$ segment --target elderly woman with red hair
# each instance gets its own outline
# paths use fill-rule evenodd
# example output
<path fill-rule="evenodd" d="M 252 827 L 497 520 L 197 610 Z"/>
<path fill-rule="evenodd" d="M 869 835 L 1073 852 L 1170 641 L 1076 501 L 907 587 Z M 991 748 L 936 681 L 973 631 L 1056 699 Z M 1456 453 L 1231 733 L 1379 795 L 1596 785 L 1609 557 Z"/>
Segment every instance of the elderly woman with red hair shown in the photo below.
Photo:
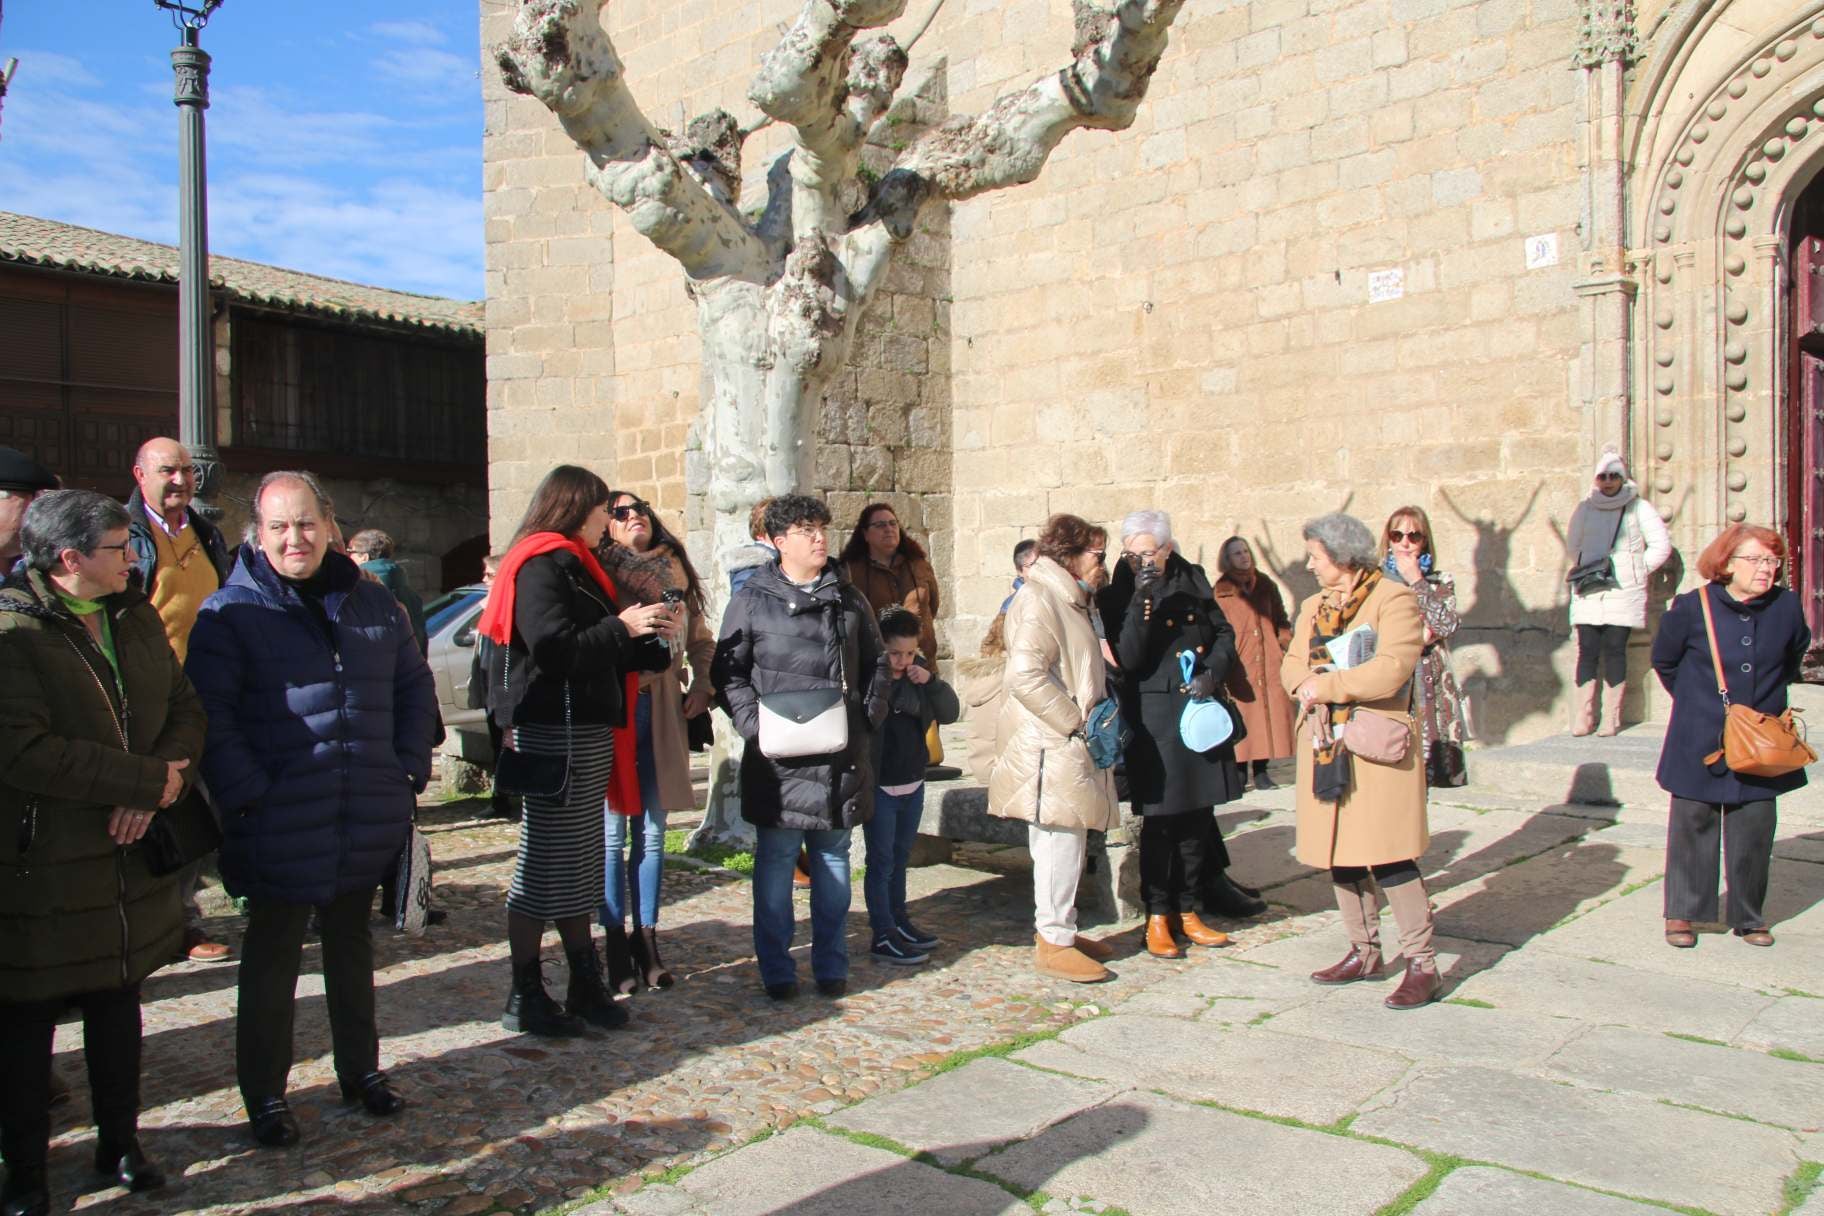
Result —
<path fill-rule="evenodd" d="M 1672 711 L 1656 776 L 1671 798 L 1664 891 L 1667 943 L 1679 949 L 1697 945 L 1693 923 L 1718 921 L 1719 850 L 1726 859 L 1729 894 L 1726 923 L 1748 945 L 1773 945 L 1763 910 L 1775 833 L 1777 797 L 1807 783 L 1803 769 L 1767 778 L 1729 770 L 1719 753 L 1727 706 L 1715 674 L 1720 661 L 1729 701 L 1773 716 L 1787 709 L 1787 689 L 1796 679 L 1811 637 L 1797 596 L 1776 584 L 1786 547 L 1776 531 L 1740 522 L 1726 528 L 1702 553 L 1696 566 L 1704 584 L 1676 598 L 1662 620 L 1652 648 L 1652 665 L 1672 698 Z"/>

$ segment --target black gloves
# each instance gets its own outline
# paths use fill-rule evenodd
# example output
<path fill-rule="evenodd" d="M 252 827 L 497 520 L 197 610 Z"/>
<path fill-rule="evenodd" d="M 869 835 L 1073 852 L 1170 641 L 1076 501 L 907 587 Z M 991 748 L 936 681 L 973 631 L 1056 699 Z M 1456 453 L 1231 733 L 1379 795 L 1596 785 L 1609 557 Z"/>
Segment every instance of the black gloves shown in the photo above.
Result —
<path fill-rule="evenodd" d="M 1217 689 L 1217 682 L 1213 673 L 1207 670 L 1200 670 L 1194 673 L 1186 688 L 1188 694 L 1192 700 L 1206 700 L 1214 697 Z"/>

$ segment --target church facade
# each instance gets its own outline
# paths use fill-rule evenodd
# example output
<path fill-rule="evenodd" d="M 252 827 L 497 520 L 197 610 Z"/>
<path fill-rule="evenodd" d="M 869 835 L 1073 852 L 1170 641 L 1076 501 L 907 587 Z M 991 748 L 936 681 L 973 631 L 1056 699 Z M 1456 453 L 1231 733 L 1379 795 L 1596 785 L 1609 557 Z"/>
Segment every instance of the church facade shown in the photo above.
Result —
<path fill-rule="evenodd" d="M 1652 589 L 1657 604 L 1691 582 L 1696 554 L 1724 523 L 1745 518 L 1781 528 L 1794 552 L 1787 574 L 1815 614 L 1824 591 L 1824 185 L 1824 0 L 1191 0 L 1132 130 L 1071 134 L 1033 184 L 965 201 L 908 238 L 820 412 L 817 478 L 844 534 L 863 503 L 885 499 L 931 550 L 948 595 L 939 630 L 949 653 L 969 655 L 1007 589 L 1012 546 L 1060 509 L 1113 525 L 1130 509 L 1168 509 L 1187 555 L 1212 567 L 1223 539 L 1240 534 L 1293 595 L 1307 594 L 1299 522 L 1341 507 L 1378 526 L 1396 506 L 1421 505 L 1432 518 L 1440 567 L 1455 574 L 1464 618 L 1454 654 L 1480 737 L 1498 743 L 1559 730 L 1571 679 L 1563 532 L 1603 444 L 1620 447 L 1643 493 L 1669 521 L 1676 553 Z M 496 545 L 510 533 L 538 476 L 560 460 L 581 460 L 704 535 L 693 425 L 702 396 L 695 312 L 676 264 L 645 242 L 585 180 L 585 160 L 539 103 L 507 94 L 485 51 L 507 37 L 511 6 L 483 3 L 490 507 Z M 755 126 L 746 83 L 801 0 L 615 0 L 601 15 L 648 117 L 669 128 L 719 106 Z M 880 169 L 923 128 L 972 112 L 1068 61 L 1073 15 L 1068 0 L 948 0 L 917 43 L 901 99 L 875 133 L 867 164 Z M 748 138 L 743 208 L 755 206 L 787 136 L 773 127 Z M 1638 636 L 1630 715 L 1659 712 Z M 894 31 L 905 41 L 928 13 L 917 1 Z"/>

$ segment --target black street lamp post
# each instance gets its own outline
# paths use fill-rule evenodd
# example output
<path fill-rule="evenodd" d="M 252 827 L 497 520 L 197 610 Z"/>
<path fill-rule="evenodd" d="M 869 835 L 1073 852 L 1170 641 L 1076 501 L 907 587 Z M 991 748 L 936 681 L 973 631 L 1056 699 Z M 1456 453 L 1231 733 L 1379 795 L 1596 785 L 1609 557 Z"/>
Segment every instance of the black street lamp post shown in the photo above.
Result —
<path fill-rule="evenodd" d="M 179 275 L 180 437 L 197 466 L 196 507 L 212 518 L 220 513 L 212 504 L 221 482 L 221 468 L 215 445 L 214 376 L 209 292 L 204 112 L 208 106 L 208 76 L 211 57 L 199 47 L 199 32 L 225 0 L 153 0 L 156 7 L 168 11 L 183 40 L 170 54 L 175 77 L 174 101 L 180 112 L 180 271 Z"/>

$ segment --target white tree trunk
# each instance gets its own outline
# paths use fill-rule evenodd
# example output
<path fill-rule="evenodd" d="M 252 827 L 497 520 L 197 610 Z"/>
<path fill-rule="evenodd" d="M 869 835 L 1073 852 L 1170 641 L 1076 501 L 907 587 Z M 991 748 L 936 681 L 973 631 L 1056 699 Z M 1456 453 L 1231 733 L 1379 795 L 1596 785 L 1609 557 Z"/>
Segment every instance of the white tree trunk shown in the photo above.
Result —
<path fill-rule="evenodd" d="M 543 101 L 586 155 L 588 181 L 625 211 L 634 227 L 680 263 L 698 305 L 704 377 L 704 411 L 693 431 L 690 486 L 713 512 L 714 559 L 747 541 L 747 512 L 759 498 L 812 488 L 818 403 L 830 378 L 845 363 L 858 321 L 882 282 L 897 244 L 911 235 L 924 208 L 1034 180 L 1063 136 L 1080 127 L 1121 130 L 1132 124 L 1184 0 L 1073 0 L 1077 36 L 1067 66 L 995 101 L 980 117 L 956 117 L 912 143 L 851 216 L 839 202 L 855 185 L 863 146 L 902 83 L 908 58 L 889 34 L 857 38 L 902 16 L 907 0 L 810 0 L 758 71 L 748 97 L 765 115 L 792 128 L 794 145 L 768 173 L 769 202 L 758 223 L 748 224 L 738 211 L 742 131 L 726 113 L 705 114 L 678 135 L 653 127 L 627 89 L 621 63 L 599 20 L 601 0 L 521 0 L 512 37 L 495 51 L 505 86 Z M 745 838 L 733 797 L 733 764 L 718 762 L 703 836 Z M 728 585 L 717 576 L 711 598 L 719 607 Z"/>

